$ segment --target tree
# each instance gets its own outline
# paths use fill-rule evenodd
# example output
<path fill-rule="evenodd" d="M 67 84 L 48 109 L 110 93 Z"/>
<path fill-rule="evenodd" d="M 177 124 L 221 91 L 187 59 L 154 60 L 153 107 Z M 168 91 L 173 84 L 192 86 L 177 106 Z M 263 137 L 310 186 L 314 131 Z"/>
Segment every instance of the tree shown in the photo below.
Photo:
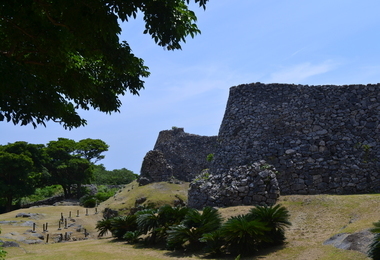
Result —
<path fill-rule="evenodd" d="M 129 1 L 111 0 L 68 0 L 64 1 L 40 0 L 11 0 L 0 3 L 0 121 L 6 120 L 21 125 L 31 124 L 35 127 L 39 124 L 44 125 L 48 121 L 58 122 L 68 129 L 85 125 L 87 121 L 77 114 L 77 109 L 89 110 L 93 108 L 105 113 L 118 112 L 121 105 L 119 96 L 129 92 L 135 95 L 144 87 L 142 78 L 149 76 L 148 68 L 144 64 L 143 60 L 134 56 L 127 42 L 120 42 L 118 37 L 121 32 L 119 21 L 124 22 L 136 17 L 138 12 L 142 12 L 145 25 L 144 35 L 149 33 L 157 44 L 170 50 L 181 49 L 181 44 L 189 34 L 192 38 L 200 32 L 196 24 L 197 17 L 188 7 L 190 0 L 133 0 Z M 193 0 L 205 9 L 207 0 Z"/>
<path fill-rule="evenodd" d="M 14 200 L 17 200 L 25 196 L 33 194 L 36 188 L 42 185 L 42 181 L 46 176 L 47 172 L 43 165 L 47 157 L 44 151 L 44 145 L 39 145 L 29 144 L 25 142 L 16 142 L 11 144 L 5 145 L 0 147 L 0 197 L 5 198 L 6 202 L 6 211 L 12 210 L 12 204 Z"/>
<path fill-rule="evenodd" d="M 94 163 L 102 159 L 106 156 L 100 154 L 107 151 L 108 151 L 109 146 L 103 141 L 99 139 L 94 139 L 88 138 L 86 139 L 80 140 L 76 145 L 76 152 L 84 158 L 90 161 L 94 158 Z"/>
<path fill-rule="evenodd" d="M 116 185 L 127 184 L 131 182 L 136 179 L 137 179 L 138 175 L 129 170 L 125 168 L 119 169 L 115 169 L 111 171 L 106 170 L 106 169 L 103 164 L 99 164 L 101 165 L 94 165 L 94 170 L 93 179 L 92 183 L 100 185 Z"/>
<path fill-rule="evenodd" d="M 88 154 L 87 158 L 82 158 L 83 152 L 82 150 L 78 150 L 77 143 L 73 140 L 65 138 L 58 138 L 58 141 L 50 141 L 47 145 L 46 151 L 50 157 L 50 160 L 48 164 L 48 168 L 51 175 L 51 184 L 60 184 L 63 188 L 65 197 L 68 198 L 72 196 L 71 188 L 73 184 L 77 184 L 77 194 L 79 197 L 81 184 L 90 182 L 93 172 L 93 164 L 88 160 L 94 158 Z M 100 152 L 94 152 L 96 158 L 101 158 Z M 90 150 L 84 146 L 81 148 L 86 151 Z M 92 142 L 88 141 L 87 143 L 91 144 Z"/>

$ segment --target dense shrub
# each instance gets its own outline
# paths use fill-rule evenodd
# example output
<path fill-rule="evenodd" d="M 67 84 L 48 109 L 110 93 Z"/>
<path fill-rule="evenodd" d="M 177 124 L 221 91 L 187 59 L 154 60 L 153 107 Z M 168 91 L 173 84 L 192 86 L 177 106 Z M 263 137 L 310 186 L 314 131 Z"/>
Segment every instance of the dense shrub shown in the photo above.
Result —
<path fill-rule="evenodd" d="M 50 185 L 52 186 L 48 186 L 41 188 L 37 188 L 35 192 L 31 195 L 23 198 L 21 200 L 21 204 L 23 205 L 46 199 L 52 197 L 56 195 L 63 194 L 63 190 L 61 186 L 59 185 Z"/>
<path fill-rule="evenodd" d="M 377 222 L 372 224 L 375 226 L 375 227 L 371 229 L 371 232 L 375 235 L 372 242 L 369 247 L 368 256 L 370 257 L 374 260 L 380 260 L 380 221 Z"/>
<path fill-rule="evenodd" d="M 209 207 L 205 207 L 202 212 L 202 213 L 197 210 L 193 209 L 189 209 L 183 221 L 179 225 L 171 226 L 168 231 L 167 244 L 169 248 L 178 248 L 183 246 L 183 244 L 188 243 L 193 247 L 198 247 L 202 243 L 200 240 L 203 235 L 207 233 L 210 233 L 220 228 L 222 220 L 220 213 L 216 209 Z"/>
<path fill-rule="evenodd" d="M 92 183 L 94 184 L 103 185 L 118 185 L 127 184 L 137 179 L 138 175 L 129 170 L 124 168 L 120 169 L 116 169 L 111 171 L 106 170 L 103 164 L 99 164 L 101 165 L 95 165 L 94 168 L 93 179 Z"/>
<path fill-rule="evenodd" d="M 127 240 L 130 243 L 137 243 L 142 240 L 142 235 L 145 235 L 145 241 L 151 244 L 158 242 L 166 242 L 167 248 L 172 249 L 185 248 L 192 250 L 204 249 L 207 253 L 216 254 L 231 253 L 238 256 L 251 254 L 262 248 L 280 244 L 285 242 L 285 229 L 291 225 L 289 221 L 289 211 L 280 205 L 272 206 L 259 206 L 251 209 L 248 214 L 229 218 L 226 222 L 222 224 L 222 219 L 218 210 L 210 207 L 206 207 L 201 211 L 184 207 L 174 207 L 166 205 L 157 209 L 151 208 L 146 208 L 127 216 L 120 217 L 116 217 L 99 221 L 96 227 L 99 232 L 99 236 L 104 236 L 109 230 L 115 238 Z M 379 235 L 380 233 L 380 221 L 379 224 Z"/>

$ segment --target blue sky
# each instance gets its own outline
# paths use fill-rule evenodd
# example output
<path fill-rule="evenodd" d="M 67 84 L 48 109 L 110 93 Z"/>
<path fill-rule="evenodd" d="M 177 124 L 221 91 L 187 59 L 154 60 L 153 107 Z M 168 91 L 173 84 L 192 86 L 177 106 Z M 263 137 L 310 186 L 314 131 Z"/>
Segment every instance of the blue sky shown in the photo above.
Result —
<path fill-rule="evenodd" d="M 119 39 L 128 41 L 135 55 L 145 60 L 145 64 L 150 68 L 151 76 L 145 80 L 145 89 L 140 92 L 140 96 L 127 95 L 121 98 L 123 105 L 120 113 L 108 115 L 95 111 L 88 111 L 81 113 L 88 121 L 88 126 L 69 131 L 64 129 L 58 124 L 48 123 L 46 128 L 39 126 L 36 130 L 31 126 L 18 126 L 5 122 L 0 122 L 0 145 L 19 141 L 26 141 L 32 143 L 45 144 L 60 137 L 70 138 L 78 141 L 85 138 L 103 139 L 110 147 L 105 159 L 99 162 L 104 164 L 108 170 L 126 168 L 139 173 L 143 158 L 147 152 L 153 148 L 159 131 L 170 129 L 174 126 L 184 127 L 186 132 L 201 135 L 217 135 L 223 116 L 228 97 L 229 88 L 236 85 L 255 82 L 274 83 L 288 83 L 314 85 L 333 84 L 338 85 L 380 83 L 380 19 L 378 15 L 380 4 L 379 0 L 260 0 L 210 0 L 205 11 L 192 4 L 198 18 L 198 26 L 203 33 L 193 39 L 189 38 L 181 51 L 167 51 L 156 45 L 148 35 L 143 35 L 144 26 L 141 19 L 122 24 L 123 32 Z"/>

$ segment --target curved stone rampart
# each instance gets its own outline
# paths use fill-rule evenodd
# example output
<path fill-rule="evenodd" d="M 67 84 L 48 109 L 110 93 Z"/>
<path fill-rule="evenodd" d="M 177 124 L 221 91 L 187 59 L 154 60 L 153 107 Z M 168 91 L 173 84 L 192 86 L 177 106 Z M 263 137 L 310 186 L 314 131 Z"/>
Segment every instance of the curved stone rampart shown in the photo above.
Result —
<path fill-rule="evenodd" d="M 230 168 L 263 160 L 274 166 L 280 172 L 277 177 L 282 194 L 315 194 L 319 193 L 348 194 L 376 192 L 380 192 L 380 88 L 380 84 L 373 85 L 323 86 L 312 86 L 285 84 L 268 84 L 256 83 L 242 85 L 231 88 L 225 113 L 218 137 L 217 146 L 210 172 L 214 175 L 220 175 L 228 172 Z"/>

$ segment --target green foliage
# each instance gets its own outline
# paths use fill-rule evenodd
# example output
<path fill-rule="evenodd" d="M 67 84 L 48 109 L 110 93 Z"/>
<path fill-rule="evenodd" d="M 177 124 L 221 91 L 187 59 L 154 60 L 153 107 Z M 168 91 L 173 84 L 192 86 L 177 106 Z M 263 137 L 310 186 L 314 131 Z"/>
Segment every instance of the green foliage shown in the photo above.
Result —
<path fill-rule="evenodd" d="M 111 219 L 103 219 L 99 221 L 98 221 L 95 228 L 96 228 L 98 232 L 99 232 L 98 237 L 102 237 L 108 233 L 109 232 L 111 232 L 112 227 L 112 223 Z"/>
<path fill-rule="evenodd" d="M 51 176 L 50 180 L 52 184 L 58 184 L 62 186 L 66 199 L 72 196 L 71 188 L 74 183 L 79 187 L 82 184 L 90 183 L 93 176 L 94 167 L 90 160 L 95 159 L 96 161 L 105 157 L 100 154 L 108 150 L 108 146 L 102 141 L 98 139 L 95 140 L 91 139 L 86 139 L 76 142 L 73 140 L 65 138 L 58 138 L 58 141 L 50 141 L 47 145 L 46 151 L 50 158 L 47 164 L 47 167 Z M 80 191 L 80 187 L 79 189 L 76 191 Z M 79 194 L 77 194 L 78 198 Z"/>
<path fill-rule="evenodd" d="M 200 239 L 204 234 L 212 232 L 220 228 L 222 220 L 220 213 L 216 209 L 209 207 L 205 207 L 201 213 L 194 209 L 189 209 L 183 221 L 179 225 L 171 226 L 168 231 L 167 244 L 169 248 L 177 248 L 181 247 L 184 243 L 188 242 L 190 246 L 195 247 L 200 245 Z"/>
<path fill-rule="evenodd" d="M 375 235 L 372 242 L 369 247 L 368 254 L 368 256 L 372 258 L 374 260 L 380 260 L 380 221 L 373 223 L 374 227 L 374 228 L 371 229 L 371 232 Z"/>
<path fill-rule="evenodd" d="M 127 232 L 129 231 L 133 231 L 137 230 L 136 215 L 129 215 L 125 216 L 120 216 L 113 218 L 110 219 L 111 223 L 111 230 L 112 236 L 118 239 L 122 239 Z"/>
<path fill-rule="evenodd" d="M 214 159 L 214 154 L 210 153 L 211 154 L 208 154 L 206 159 L 209 163 L 210 162 Z"/>
<path fill-rule="evenodd" d="M 124 236 L 123 235 L 123 239 L 127 241 L 128 243 L 133 244 L 137 243 L 142 240 L 140 237 L 142 234 L 142 232 L 138 230 L 134 230 L 136 231 L 130 231 L 126 232 Z"/>
<path fill-rule="evenodd" d="M 285 240 L 285 228 L 291 226 L 289 219 L 290 216 L 288 210 L 284 207 L 280 205 L 274 206 L 258 206 L 250 210 L 249 214 L 247 216 L 249 219 L 265 223 L 266 227 L 271 229 L 265 232 L 265 236 L 271 240 L 268 244 L 264 240 L 264 244 L 270 245 L 274 245 L 283 244 Z"/>
<path fill-rule="evenodd" d="M 258 246 L 261 241 L 271 241 L 265 236 L 265 232 L 270 230 L 265 223 L 255 220 L 250 220 L 245 216 L 237 216 L 229 219 L 222 227 L 220 232 L 223 237 L 226 241 L 226 246 L 228 247 L 229 251 L 235 254 L 241 254 L 245 255 L 250 254 L 258 250 Z"/>
<path fill-rule="evenodd" d="M 126 168 L 111 170 L 113 171 L 109 171 L 105 169 L 104 165 L 100 164 L 101 165 L 95 165 L 94 167 L 94 171 L 92 183 L 100 185 L 116 185 L 127 184 L 137 179 L 138 175 L 129 170 L 125 169 Z"/>
<path fill-rule="evenodd" d="M 156 243 L 156 240 L 163 241 L 167 238 L 167 231 L 170 226 L 179 224 L 183 220 L 187 213 L 189 209 L 185 207 L 173 207 L 169 205 L 165 205 L 157 209 L 147 209 L 140 211 L 136 213 L 137 219 L 138 228 L 141 232 L 145 234 L 150 233 L 149 242 L 152 243 Z"/>
<path fill-rule="evenodd" d="M 33 194 L 29 196 L 25 197 L 24 196 L 21 200 L 21 204 L 26 204 L 42 200 L 49 198 L 56 195 L 62 194 L 63 190 L 61 186 L 59 185 L 52 185 L 44 187 L 40 188 L 37 188 Z"/>
<path fill-rule="evenodd" d="M 5 258 L 7 254 L 7 252 L 1 249 L 0 250 L 0 260 L 5 260 Z M 1 228 L 0 230 L 0 235 L 1 233 Z M 0 247 L 1 245 L 3 243 L 0 243 Z"/>
<path fill-rule="evenodd" d="M 94 159 L 94 163 L 102 159 L 106 156 L 100 154 L 107 151 L 108 151 L 109 146 L 103 141 L 99 139 L 92 139 L 88 138 L 86 139 L 80 140 L 80 141 L 76 143 L 76 151 L 81 157 L 86 159 L 90 162 L 93 158 Z"/>
<path fill-rule="evenodd" d="M 58 122 L 68 129 L 85 125 L 86 121 L 77 114 L 78 109 L 88 110 L 92 108 L 107 113 L 118 112 L 121 105 L 120 96 L 129 92 L 135 95 L 144 87 L 142 78 L 149 76 L 148 68 L 144 64 L 143 60 L 135 56 L 127 42 L 119 42 L 119 36 L 121 29 L 119 22 L 126 22 L 137 17 L 137 13 L 141 11 L 145 24 L 144 34 L 149 34 L 157 44 L 170 50 L 180 49 L 187 36 L 195 37 L 200 31 L 195 23 L 197 19 L 194 12 L 188 9 L 189 0 L 168 1 L 164 0 L 123 1 L 95 0 L 91 1 L 81 0 L 69 0 L 57 2 L 45 1 L 23 1 L 9 0 L 2 3 L 0 10 L 0 121 L 6 120 L 21 125 L 31 124 L 35 127 L 48 121 Z M 194 2 L 205 8 L 206 0 L 194 0 Z"/>
<path fill-rule="evenodd" d="M 115 195 L 118 190 L 117 188 L 107 188 L 107 186 L 101 185 L 102 186 L 98 186 L 98 192 L 94 195 L 88 194 L 82 197 L 81 196 L 80 202 L 82 206 L 90 208 L 96 207 L 96 205 L 102 202 Z"/>
<path fill-rule="evenodd" d="M 33 194 L 36 188 L 42 185 L 43 180 L 47 174 L 46 170 L 43 165 L 47 157 L 44 152 L 43 145 L 39 145 L 29 144 L 25 142 L 16 142 L 11 144 L 0 146 L 0 197 L 6 200 L 6 212 L 11 210 L 13 201 L 17 201 L 26 196 Z"/>
<path fill-rule="evenodd" d="M 204 250 L 208 253 L 215 255 L 220 255 L 225 252 L 225 247 L 226 241 L 224 237 L 221 232 L 221 229 L 218 229 L 214 231 L 213 232 L 204 234 L 199 240 L 199 241 L 204 243 L 206 244 L 204 248 Z"/>

